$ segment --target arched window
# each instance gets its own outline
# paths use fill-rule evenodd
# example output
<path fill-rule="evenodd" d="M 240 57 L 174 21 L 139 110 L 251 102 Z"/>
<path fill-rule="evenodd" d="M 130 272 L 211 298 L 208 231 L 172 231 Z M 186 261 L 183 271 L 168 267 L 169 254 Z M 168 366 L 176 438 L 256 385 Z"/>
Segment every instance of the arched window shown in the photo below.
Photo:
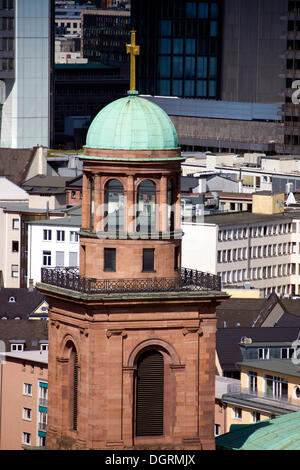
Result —
<path fill-rule="evenodd" d="M 170 179 L 168 179 L 167 188 L 167 201 L 168 213 L 167 211 L 168 217 L 168 230 L 172 232 L 173 230 L 174 232 L 174 198 L 173 181 Z"/>
<path fill-rule="evenodd" d="M 77 430 L 78 416 L 78 396 L 79 392 L 78 379 L 78 355 L 74 344 L 69 340 L 66 346 L 69 350 L 68 376 L 68 390 L 69 394 L 68 398 L 69 416 L 69 424 L 71 429 Z"/>
<path fill-rule="evenodd" d="M 154 183 L 150 180 L 145 180 L 139 184 L 137 192 L 137 224 L 136 228 L 137 232 L 148 232 L 155 231 L 156 227 L 156 187 Z"/>
<path fill-rule="evenodd" d="M 107 231 L 117 233 L 120 231 L 124 230 L 124 190 L 123 186 L 119 180 L 115 179 L 111 179 L 106 183 L 105 188 L 105 225 L 104 230 Z"/>
<path fill-rule="evenodd" d="M 163 420 L 164 412 L 164 359 L 162 354 L 155 350 L 148 350 L 141 354 L 137 364 L 136 404 L 136 436 L 150 436 L 163 435 L 164 431 L 164 424 Z"/>

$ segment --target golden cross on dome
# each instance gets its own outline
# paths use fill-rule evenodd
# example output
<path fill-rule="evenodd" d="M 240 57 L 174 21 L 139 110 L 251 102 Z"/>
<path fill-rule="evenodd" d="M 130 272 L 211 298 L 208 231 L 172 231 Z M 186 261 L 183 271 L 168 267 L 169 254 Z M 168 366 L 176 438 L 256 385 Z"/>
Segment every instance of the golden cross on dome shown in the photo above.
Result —
<path fill-rule="evenodd" d="M 140 49 L 140 48 L 135 42 L 135 35 L 136 31 L 132 30 L 131 33 L 131 43 L 126 45 L 126 50 L 127 54 L 130 54 L 130 91 L 136 91 L 135 88 L 136 84 L 135 82 L 136 76 L 135 55 L 139 55 Z"/>

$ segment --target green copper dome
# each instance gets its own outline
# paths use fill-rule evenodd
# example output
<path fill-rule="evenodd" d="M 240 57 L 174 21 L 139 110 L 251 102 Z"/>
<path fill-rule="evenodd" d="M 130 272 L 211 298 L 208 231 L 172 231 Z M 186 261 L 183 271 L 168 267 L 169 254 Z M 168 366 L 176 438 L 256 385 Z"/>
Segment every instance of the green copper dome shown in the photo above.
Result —
<path fill-rule="evenodd" d="M 174 149 L 178 148 L 178 137 L 174 126 L 170 118 L 160 107 L 146 99 L 139 97 L 137 93 L 129 92 L 128 96 L 114 101 L 101 110 L 91 123 L 87 135 L 85 147 L 99 149 L 142 150 L 161 150 Z"/>

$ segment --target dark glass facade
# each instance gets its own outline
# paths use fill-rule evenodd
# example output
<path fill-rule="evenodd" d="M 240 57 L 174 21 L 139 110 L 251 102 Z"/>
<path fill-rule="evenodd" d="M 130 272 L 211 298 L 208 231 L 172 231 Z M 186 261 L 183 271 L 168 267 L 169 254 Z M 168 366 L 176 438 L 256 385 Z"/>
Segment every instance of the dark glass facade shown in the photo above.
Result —
<path fill-rule="evenodd" d="M 82 28 L 83 32 L 82 39 L 82 51 L 83 57 L 87 58 L 91 61 L 96 62 L 100 62 L 106 64 L 125 63 L 129 63 L 129 58 L 126 52 L 126 43 L 130 43 L 130 13 L 117 10 L 88 10 L 83 12 L 82 17 Z"/>
<path fill-rule="evenodd" d="M 159 0 L 148 2 L 141 0 L 133 0 L 131 5 L 132 13 L 132 26 L 137 30 L 137 41 L 141 49 L 141 53 L 137 60 L 137 86 L 140 93 L 155 95 L 216 99 L 220 96 L 219 83 L 220 58 L 221 16 L 221 1 L 217 0 L 213 1 Z"/>
<path fill-rule="evenodd" d="M 14 0 L 0 0 L 0 79 L 13 79 L 15 74 L 14 69 L 14 51 L 15 19 Z"/>

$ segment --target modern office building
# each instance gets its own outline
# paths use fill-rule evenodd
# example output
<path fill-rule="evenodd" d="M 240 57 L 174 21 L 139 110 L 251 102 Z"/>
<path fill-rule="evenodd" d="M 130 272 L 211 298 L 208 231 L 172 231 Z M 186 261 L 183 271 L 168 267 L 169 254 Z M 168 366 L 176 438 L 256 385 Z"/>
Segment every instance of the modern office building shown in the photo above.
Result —
<path fill-rule="evenodd" d="M 0 146 L 11 148 L 30 148 L 37 145 L 49 146 L 52 129 L 51 119 L 52 113 L 52 85 L 51 80 L 53 51 L 52 38 L 54 26 L 52 20 L 54 1 L 50 0 L 1 0 L 0 5 L 0 41 L 1 45 L 0 58 L 1 119 L 1 125 Z"/>
<path fill-rule="evenodd" d="M 91 121 L 99 111 L 103 107 L 112 100 L 122 97 L 128 89 L 129 85 L 129 78 L 121 73 L 119 65 L 113 66 L 108 65 L 97 62 L 91 62 L 84 64 L 77 63 L 55 64 L 54 133 L 55 146 L 69 144 L 72 148 L 79 149 L 85 142 L 85 136 L 89 125 Z"/>
<path fill-rule="evenodd" d="M 108 65 L 123 64 L 129 75 L 129 59 L 126 50 L 126 43 L 130 42 L 129 36 L 130 32 L 130 11 L 123 9 L 108 9 L 82 10 L 81 19 L 82 28 L 81 47 L 81 55 L 90 61 L 95 62 L 100 62 Z"/>
<path fill-rule="evenodd" d="M 292 94 L 297 92 L 295 82 L 299 77 L 299 46 L 300 2 L 284 0 L 269 1 L 217 0 L 200 1 L 174 0 L 147 2 L 133 0 L 131 4 L 132 24 L 136 31 L 141 50 L 138 62 L 137 88 L 141 94 L 165 97 L 158 104 L 171 116 L 179 136 L 179 141 L 183 149 L 237 151 L 272 151 L 295 154 L 300 152 L 299 128 L 299 105 L 292 100 Z"/>
<path fill-rule="evenodd" d="M 300 295 L 299 230 L 299 212 L 297 208 L 291 209 L 284 209 L 284 194 L 274 194 L 262 191 L 252 195 L 252 213 L 246 212 L 232 212 L 215 215 L 208 215 L 198 222 L 183 222 L 184 235 L 183 242 L 183 263 L 187 264 L 193 268 L 219 275 L 222 279 L 223 285 L 229 287 L 247 285 L 260 290 L 262 298 L 268 296 L 273 292 L 282 297 Z"/>

